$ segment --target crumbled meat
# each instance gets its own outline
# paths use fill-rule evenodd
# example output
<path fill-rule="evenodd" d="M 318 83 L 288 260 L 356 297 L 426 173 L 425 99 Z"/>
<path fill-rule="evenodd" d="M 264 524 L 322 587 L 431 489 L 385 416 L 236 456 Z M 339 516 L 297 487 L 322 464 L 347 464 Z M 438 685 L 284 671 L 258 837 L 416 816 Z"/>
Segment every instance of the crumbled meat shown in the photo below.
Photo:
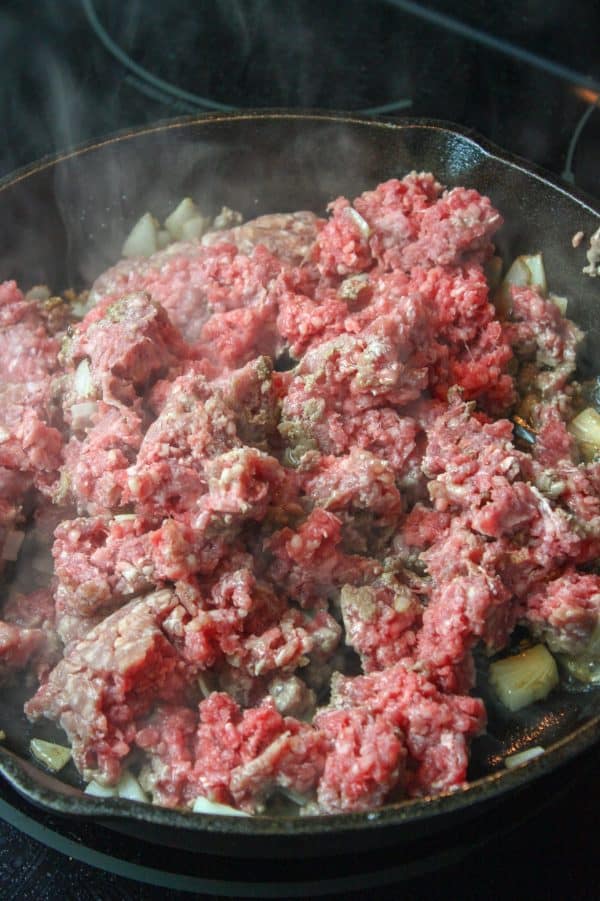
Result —
<path fill-rule="evenodd" d="M 535 635 L 545 641 L 553 652 L 577 655 L 582 653 L 586 648 L 599 621 L 600 605 L 600 577 L 594 574 L 580 574 L 573 569 L 569 569 L 559 577 L 541 585 L 528 597 L 524 619 L 532 629 Z"/>
<path fill-rule="evenodd" d="M 38 628 L 27 628 L 0 620 L 0 674 L 3 678 L 7 673 L 24 669 L 30 661 L 37 653 L 44 642 L 44 633 Z"/>
<path fill-rule="evenodd" d="M 172 591 L 164 590 L 132 602 L 105 619 L 83 638 L 68 645 L 63 658 L 25 707 L 28 718 L 35 720 L 44 717 L 58 722 L 68 736 L 76 763 L 85 778 L 115 784 L 121 772 L 123 758 L 127 756 L 135 739 L 137 720 L 144 716 L 154 702 L 176 700 L 186 693 L 186 665 L 162 631 L 161 624 L 178 603 Z"/>
<path fill-rule="evenodd" d="M 41 286 L 23 295 L 14 282 L 0 283 L 0 557 L 12 579 L 0 612 L 0 676 L 40 686 L 25 708 L 30 719 L 48 718 L 65 731 L 81 776 L 113 786 L 131 763 L 154 804 L 190 809 L 199 796 L 255 815 L 286 798 L 307 814 L 357 812 L 465 786 L 470 741 L 486 726 L 483 702 L 474 696 L 476 650 L 502 651 L 518 623 L 557 653 L 586 655 L 598 640 L 600 599 L 600 461 L 584 462 L 568 424 L 582 406 L 583 389 L 573 380 L 581 332 L 535 287 L 517 287 L 499 316 L 485 272 L 501 217 L 488 198 L 469 188 L 444 189 L 431 174 L 414 172 L 350 199 L 334 198 L 324 220 L 309 212 L 271 214 L 245 223 L 226 208 L 200 240 L 177 242 L 147 258 L 125 259 L 95 280 L 83 318 Z M 597 235 L 593 236 L 587 272 L 597 274 Z"/>
<path fill-rule="evenodd" d="M 350 758 L 373 755 L 379 757 L 384 748 L 388 764 L 388 774 L 404 781 L 403 787 L 410 797 L 446 790 L 462 785 L 466 777 L 469 740 L 485 727 L 485 712 L 480 699 L 458 694 L 443 694 L 423 676 L 399 663 L 378 673 L 350 678 L 338 674 L 332 681 L 332 695 L 330 706 L 314 720 L 318 727 L 321 716 L 328 716 L 329 710 L 359 712 L 364 715 L 360 724 L 361 741 Z M 402 752 L 390 741 L 390 728 L 403 742 L 407 753 L 406 770 L 397 764 Z M 332 791 L 326 774 L 318 789 L 321 794 Z M 346 765 L 348 780 L 353 781 L 354 768 Z M 338 781 L 340 777 L 338 764 L 331 776 Z M 357 768 L 357 779 L 364 780 L 361 764 Z M 379 788 L 371 782 L 371 789 L 379 795 Z M 388 781 L 388 791 L 397 787 Z M 395 767 L 389 766 L 395 757 Z"/>
<path fill-rule="evenodd" d="M 316 238 L 319 221 L 313 212 L 301 211 L 296 213 L 265 215 L 223 231 L 209 232 L 202 237 L 201 243 L 205 246 L 212 246 L 223 241 L 234 244 L 242 254 L 250 255 L 256 246 L 261 245 L 283 262 L 292 265 L 301 264 L 307 256 Z"/>

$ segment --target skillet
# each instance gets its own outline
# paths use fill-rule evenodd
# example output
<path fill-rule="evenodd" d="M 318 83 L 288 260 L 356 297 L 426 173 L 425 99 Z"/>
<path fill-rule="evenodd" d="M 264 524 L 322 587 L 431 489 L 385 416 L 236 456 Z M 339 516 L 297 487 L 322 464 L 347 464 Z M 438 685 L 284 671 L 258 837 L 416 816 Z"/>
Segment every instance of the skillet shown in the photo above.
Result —
<path fill-rule="evenodd" d="M 583 375 L 600 371 L 600 323 L 597 281 L 581 275 L 585 248 L 572 249 L 571 236 L 582 229 L 588 236 L 600 226 L 600 210 L 592 201 L 464 129 L 431 120 L 372 120 L 344 114 L 262 111 L 179 119 L 124 133 L 39 162 L 0 181 L 0 278 L 16 278 L 25 288 L 44 282 L 55 290 L 84 287 L 119 257 L 124 237 L 141 213 L 148 209 L 162 219 L 180 197 L 191 195 L 209 215 L 225 205 L 241 210 L 246 219 L 271 211 L 310 209 L 322 213 L 327 203 L 340 194 L 352 197 L 386 179 L 414 169 L 432 171 L 446 186 L 464 185 L 488 194 L 506 219 L 496 244 L 506 262 L 520 253 L 542 250 L 551 290 L 569 298 L 569 314 L 587 333 L 580 364 Z M 55 779 L 33 764 L 27 750 L 32 733 L 22 713 L 24 687 L 4 689 L 0 695 L 0 726 L 8 736 L 0 752 L 0 774 L 31 803 L 58 813 L 93 819 L 138 836 L 172 846 L 232 856 L 301 855 L 310 844 L 312 854 L 344 853 L 440 834 L 467 820 L 485 819 L 489 811 L 570 762 L 600 739 L 600 688 L 578 689 L 565 685 L 544 701 L 509 716 L 486 697 L 489 717 L 488 733 L 474 743 L 468 789 L 393 805 L 369 813 L 303 818 L 294 816 L 239 818 L 183 813 L 119 799 L 98 799 L 83 795 L 74 769 Z M 504 756 L 534 745 L 543 745 L 547 753 L 510 772 L 503 767 Z M 51 727 L 35 726 L 35 735 L 52 739 Z M 485 696 L 485 662 L 480 692 Z"/>

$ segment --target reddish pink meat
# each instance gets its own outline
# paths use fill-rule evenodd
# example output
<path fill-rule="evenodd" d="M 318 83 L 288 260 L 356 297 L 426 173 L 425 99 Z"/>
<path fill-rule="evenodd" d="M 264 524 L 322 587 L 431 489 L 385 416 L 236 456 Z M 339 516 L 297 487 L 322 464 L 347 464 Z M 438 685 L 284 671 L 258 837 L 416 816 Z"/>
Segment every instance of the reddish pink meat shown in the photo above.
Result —
<path fill-rule="evenodd" d="M 467 696 L 443 694 L 423 676 L 406 668 L 400 663 L 379 673 L 351 678 L 337 674 L 332 681 L 332 694 L 330 706 L 333 710 L 362 711 L 370 718 L 380 722 L 379 728 L 371 733 L 375 739 L 378 733 L 389 732 L 390 725 L 403 735 L 407 752 L 405 790 L 411 796 L 425 795 L 462 786 L 466 778 L 469 740 L 481 732 L 485 724 L 485 711 L 481 700 Z"/>
<path fill-rule="evenodd" d="M 410 588 L 388 574 L 371 584 L 356 588 L 346 584 L 341 590 L 340 602 L 347 643 L 359 653 L 364 671 L 382 670 L 412 655 L 417 641 L 417 634 L 421 626 L 422 614 L 422 605 Z"/>
<path fill-rule="evenodd" d="M 309 814 L 361 812 L 393 801 L 461 788 L 466 779 L 469 741 L 485 727 L 483 703 L 465 694 L 474 686 L 474 649 L 502 650 L 518 621 L 557 652 L 584 653 L 599 629 L 600 578 L 588 570 L 600 555 L 600 462 L 583 463 L 567 427 L 581 400 L 573 375 L 581 332 L 533 288 L 514 288 L 511 310 L 497 315 L 484 270 L 501 217 L 487 198 L 466 187 L 444 191 L 430 174 L 412 172 L 350 200 L 334 199 L 326 221 L 304 212 L 266 216 L 232 228 L 112 267 L 92 288 L 88 315 L 59 341 L 67 320 L 65 304 L 46 303 L 39 289 L 25 298 L 13 282 L 0 284 L 0 541 L 3 560 L 19 557 L 0 623 L 0 675 L 29 667 L 44 683 L 25 708 L 30 718 L 48 717 L 66 730 L 80 774 L 112 784 L 131 761 L 155 804 L 190 808 L 198 796 L 260 814 L 280 794 L 295 799 Z M 537 441 L 526 453 L 508 418 L 515 410 L 526 418 Z M 30 516 L 41 493 L 46 496 L 36 520 Z"/>
<path fill-rule="evenodd" d="M 375 190 L 364 193 L 354 201 L 355 208 L 367 222 L 372 231 L 369 242 L 373 256 L 386 266 L 396 267 L 401 259 L 401 251 L 405 246 L 418 237 L 423 212 L 436 202 L 442 189 L 431 174 L 412 172 L 401 180 L 391 179 L 377 186 Z"/>
<path fill-rule="evenodd" d="M 189 343 L 201 341 L 202 330 L 213 314 L 219 315 L 232 310 L 268 307 L 273 317 L 277 314 L 268 297 L 268 289 L 282 268 L 281 262 L 263 246 L 258 246 L 248 255 L 239 252 L 235 244 L 228 241 L 224 234 L 214 246 L 204 247 L 197 243 L 178 243 L 148 258 L 123 261 L 100 277 L 92 287 L 90 302 L 110 303 L 127 294 L 145 292 L 166 311 L 171 321 Z"/>
<path fill-rule="evenodd" d="M 370 229 L 368 224 L 344 197 L 340 197 L 329 205 L 330 217 L 319 233 L 313 251 L 313 256 L 323 276 L 345 276 L 366 270 L 372 265 L 373 259 L 369 245 Z"/>
<path fill-rule="evenodd" d="M 14 281 L 0 282 L 0 384 L 22 384 L 32 382 L 44 382 L 49 374 L 53 373 L 57 368 L 57 356 L 60 345 L 59 340 L 48 333 L 46 325 L 35 300 L 26 300 Z"/>
<path fill-rule="evenodd" d="M 0 620 L 0 676 L 5 677 L 9 672 L 23 670 L 44 644 L 44 633 L 38 628 L 27 628 Z"/>
<path fill-rule="evenodd" d="M 69 645 L 63 658 L 24 709 L 32 721 L 44 717 L 56 721 L 65 731 L 72 747 L 74 760 L 86 779 L 95 778 L 113 785 L 119 778 L 123 760 L 129 753 L 137 732 L 136 722 L 158 701 L 172 701 L 184 697 L 188 678 L 185 665 L 161 629 L 161 624 L 178 603 L 173 592 L 166 590 L 133 601 L 104 620 L 82 639 Z"/>
<path fill-rule="evenodd" d="M 404 780 L 407 753 L 402 730 L 380 717 L 372 716 L 366 708 L 344 710 L 325 710 L 316 717 L 315 724 L 327 739 L 329 746 L 323 773 L 318 785 L 318 802 L 320 810 L 326 813 L 361 812 L 379 807 L 388 800 L 394 791 L 401 797 Z"/>
<path fill-rule="evenodd" d="M 206 463 L 212 458 L 240 445 L 233 411 L 225 402 L 220 392 L 213 389 L 202 376 L 190 373 L 175 380 L 160 415 L 146 432 L 136 461 L 128 473 L 126 498 L 137 504 L 138 509 L 159 515 L 194 511 L 207 490 Z"/>
<path fill-rule="evenodd" d="M 306 211 L 291 213 L 280 213 L 263 215 L 238 226 L 222 231 L 207 232 L 201 239 L 202 246 L 211 246 L 226 241 L 235 245 L 242 254 L 250 255 L 256 246 L 262 246 L 284 263 L 295 265 L 302 263 L 310 250 L 316 238 L 319 221 L 314 213 Z"/>
<path fill-rule="evenodd" d="M 194 763 L 194 741 L 197 728 L 197 716 L 194 710 L 187 707 L 167 706 L 160 705 L 149 719 L 142 723 L 135 736 L 135 744 L 146 753 L 146 762 L 140 774 L 139 780 L 142 786 L 150 795 L 154 803 L 169 807 L 184 807 L 187 800 L 186 793 Z"/>
<path fill-rule="evenodd" d="M 371 528 L 394 526 L 402 509 L 402 499 L 396 487 L 394 469 L 383 460 L 368 451 L 352 448 L 349 454 L 343 457 L 321 457 L 317 466 L 309 471 L 303 482 L 304 494 L 317 507 L 347 516 L 351 520 L 362 514 L 369 517 Z"/>
<path fill-rule="evenodd" d="M 143 293 L 129 293 L 91 311 L 76 329 L 64 352 L 66 361 L 74 366 L 88 360 L 90 385 L 85 385 L 85 395 L 99 396 L 109 403 L 122 402 L 130 404 L 135 400 L 136 394 L 144 391 L 152 381 L 187 354 L 187 350 L 179 332 L 171 323 L 164 309 Z M 78 380 L 75 376 L 71 390 L 74 398 L 77 394 Z"/>
<path fill-rule="evenodd" d="M 72 499 L 81 513 L 95 514 L 118 510 L 121 505 L 127 477 L 126 469 L 134 462 L 142 441 L 142 422 L 139 416 L 129 408 L 112 406 L 99 402 L 92 416 L 92 421 L 83 438 L 73 436 L 65 448 L 65 462 L 62 468 L 60 481 L 57 488 L 57 500 Z"/>
<path fill-rule="evenodd" d="M 539 586 L 527 599 L 525 615 L 525 621 L 532 629 L 535 635 L 547 643 L 551 650 L 556 653 L 579 654 L 585 651 L 594 630 L 598 625 L 600 609 L 600 577 L 595 574 L 580 574 L 570 568 L 557 578 Z"/>
<path fill-rule="evenodd" d="M 359 585 L 381 573 L 381 566 L 377 561 L 357 555 L 348 555 L 339 549 L 342 536 L 342 524 L 338 516 L 316 507 L 303 524 L 295 531 L 287 527 L 275 533 L 268 541 L 267 547 L 274 557 L 269 573 L 274 584 L 284 585 L 291 598 L 305 606 L 314 606 L 346 584 Z"/>
<path fill-rule="evenodd" d="M 227 695 L 215 693 L 200 705 L 200 718 L 196 746 L 196 764 L 193 776 L 193 792 L 215 801 L 238 806 L 250 812 L 260 812 L 264 807 L 265 800 L 278 788 L 297 796 L 309 796 L 314 790 L 323 769 L 326 745 L 323 737 L 309 725 L 279 715 L 270 699 L 258 707 L 243 712 Z"/>
<path fill-rule="evenodd" d="M 493 250 L 490 239 L 502 224 L 502 217 L 487 198 L 472 189 L 456 188 L 445 192 L 435 203 L 424 210 L 421 216 L 417 239 L 406 247 L 402 254 L 402 263 L 407 269 L 426 261 L 435 265 L 457 265 L 474 256 L 485 259 Z"/>

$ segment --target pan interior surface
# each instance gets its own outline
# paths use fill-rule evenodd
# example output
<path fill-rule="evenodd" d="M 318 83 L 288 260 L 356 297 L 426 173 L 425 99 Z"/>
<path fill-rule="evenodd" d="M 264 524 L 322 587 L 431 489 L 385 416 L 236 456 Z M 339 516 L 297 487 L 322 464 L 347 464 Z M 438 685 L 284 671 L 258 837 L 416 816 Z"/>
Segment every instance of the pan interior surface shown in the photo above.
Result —
<path fill-rule="evenodd" d="M 0 278 L 15 278 L 26 288 L 44 282 L 56 290 L 84 287 L 119 257 L 124 238 L 140 214 L 149 209 L 162 219 L 180 197 L 193 196 L 207 213 L 216 214 L 223 205 L 240 210 L 247 219 L 267 212 L 309 209 L 322 214 L 327 204 L 340 194 L 351 198 L 381 182 L 413 170 L 430 171 L 446 186 L 466 185 L 488 195 L 506 220 L 496 243 L 504 261 L 542 249 L 551 290 L 569 298 L 569 315 L 587 332 L 580 363 L 584 376 L 600 371 L 600 324 L 597 283 L 580 272 L 585 262 L 584 248 L 573 249 L 570 237 L 580 230 L 589 235 L 600 225 L 600 215 L 588 202 L 485 143 L 444 124 L 412 120 L 390 123 L 344 116 L 274 112 L 179 120 L 122 135 L 40 164 L 0 182 Z M 28 748 L 32 732 L 22 713 L 22 704 L 33 688 L 22 685 L 1 694 L 0 723 L 8 738 L 0 753 L 0 770 L 11 784 L 33 802 L 57 812 L 141 822 L 163 828 L 187 831 L 243 837 L 268 835 L 291 838 L 309 834 L 411 830 L 444 828 L 452 819 L 476 815 L 484 806 L 544 775 L 591 745 L 600 735 L 600 689 L 576 690 L 568 685 L 519 714 L 507 716 L 488 698 L 490 721 L 487 735 L 474 743 L 470 788 L 449 795 L 392 805 L 369 814 L 309 818 L 261 817 L 242 819 L 192 815 L 111 799 L 92 799 L 83 795 L 74 769 L 60 781 L 31 764 Z M 548 753 L 515 771 L 504 770 L 503 757 L 534 744 L 549 748 Z M 51 738 L 57 733 L 37 727 L 34 734 Z"/>

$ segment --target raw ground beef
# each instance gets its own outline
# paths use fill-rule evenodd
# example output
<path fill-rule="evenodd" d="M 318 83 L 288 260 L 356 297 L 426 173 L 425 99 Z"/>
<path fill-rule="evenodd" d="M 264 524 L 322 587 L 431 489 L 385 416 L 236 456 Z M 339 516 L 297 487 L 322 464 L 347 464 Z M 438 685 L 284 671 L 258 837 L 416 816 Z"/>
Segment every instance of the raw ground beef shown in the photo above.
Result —
<path fill-rule="evenodd" d="M 81 776 L 113 786 L 131 765 L 154 804 L 188 808 L 200 797 L 254 814 L 285 798 L 306 814 L 367 811 L 389 802 L 459 789 L 466 784 L 470 741 L 486 727 L 483 702 L 469 693 L 475 688 L 474 650 L 501 651 L 519 622 L 557 653 L 582 654 L 597 640 L 600 579 L 589 567 L 600 555 L 600 462 L 583 462 L 567 427 L 579 403 L 573 376 L 580 331 L 534 288 L 518 288 L 499 314 L 485 270 L 502 217 L 487 198 L 468 188 L 445 189 L 428 173 L 410 173 L 351 199 L 335 198 L 325 219 L 308 212 L 272 214 L 243 224 L 229 210 L 202 240 L 175 243 L 150 257 L 123 260 L 95 281 L 81 322 L 39 289 L 24 296 L 13 281 L 0 286 L 0 547 L 15 575 L 0 612 L 0 676 L 40 681 L 25 710 L 31 720 L 50 719 L 65 731 Z M 534 448 L 517 443 L 510 416 L 517 411 L 532 429 Z"/>

